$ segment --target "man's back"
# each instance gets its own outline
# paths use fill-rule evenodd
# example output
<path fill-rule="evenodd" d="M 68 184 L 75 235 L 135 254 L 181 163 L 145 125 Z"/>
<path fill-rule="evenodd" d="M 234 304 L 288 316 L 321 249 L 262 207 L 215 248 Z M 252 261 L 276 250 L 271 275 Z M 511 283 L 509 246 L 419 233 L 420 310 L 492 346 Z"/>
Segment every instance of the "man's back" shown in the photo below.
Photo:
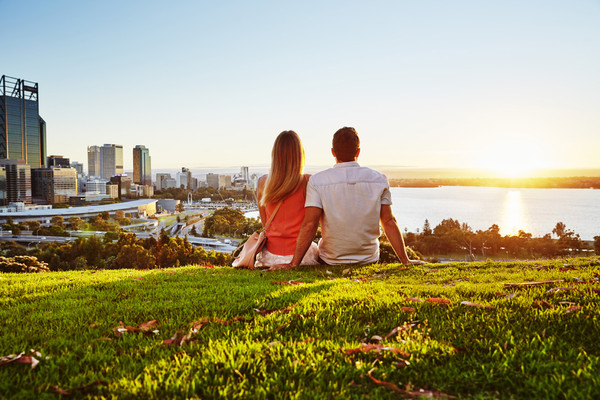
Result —
<path fill-rule="evenodd" d="M 317 207 L 323 209 L 323 214 L 321 222 L 322 240 L 319 245 L 320 258 L 328 264 L 337 264 L 356 263 L 365 264 L 379 261 L 379 219 L 382 204 L 392 204 L 387 179 L 384 175 L 365 167 L 360 167 L 356 161 L 349 162 L 337 163 L 334 167 L 316 174 L 310 178 L 307 189 L 306 207 Z"/>

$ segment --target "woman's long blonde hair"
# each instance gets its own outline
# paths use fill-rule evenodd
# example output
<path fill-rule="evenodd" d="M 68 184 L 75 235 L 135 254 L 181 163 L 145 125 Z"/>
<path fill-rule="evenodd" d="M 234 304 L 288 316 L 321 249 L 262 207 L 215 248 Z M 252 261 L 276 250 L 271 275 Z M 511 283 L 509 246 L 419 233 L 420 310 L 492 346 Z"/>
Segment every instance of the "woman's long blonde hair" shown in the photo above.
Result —
<path fill-rule="evenodd" d="M 305 155 L 301 140 L 295 131 L 284 131 L 279 134 L 274 143 L 272 151 L 272 161 L 270 171 L 263 192 L 261 199 L 261 205 L 266 206 L 268 203 L 281 201 L 294 192 L 302 183 Z"/>

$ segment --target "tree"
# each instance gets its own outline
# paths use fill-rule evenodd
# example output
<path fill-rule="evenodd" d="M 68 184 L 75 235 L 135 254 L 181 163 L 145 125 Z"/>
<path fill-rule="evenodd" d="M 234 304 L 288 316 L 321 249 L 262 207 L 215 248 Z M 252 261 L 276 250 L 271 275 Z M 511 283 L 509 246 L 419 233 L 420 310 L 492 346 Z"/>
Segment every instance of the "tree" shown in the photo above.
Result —
<path fill-rule="evenodd" d="M 555 227 L 552 231 L 556 236 L 560 238 L 564 236 L 566 229 L 566 225 L 562 222 L 558 222 Z"/>
<path fill-rule="evenodd" d="M 179 202 L 176 206 L 175 211 L 180 213 L 185 211 L 185 207 L 184 207 L 183 203 Z"/>
<path fill-rule="evenodd" d="M 27 224 L 28 229 L 34 233 L 40 228 L 41 224 L 39 221 L 31 220 L 30 221 L 26 221 L 26 226 Z"/>
<path fill-rule="evenodd" d="M 107 220 L 110 218 L 110 215 L 108 211 L 104 211 L 100 213 L 100 217 L 104 220 L 106 221 Z"/>
<path fill-rule="evenodd" d="M 84 221 L 80 217 L 74 216 L 68 219 L 69 228 L 73 230 L 79 230 Z"/>
<path fill-rule="evenodd" d="M 428 219 L 426 219 L 424 223 L 423 230 L 423 235 L 426 236 L 430 236 L 433 232 L 430 226 Z"/>
<path fill-rule="evenodd" d="M 120 220 L 125 218 L 125 214 L 123 210 L 117 210 L 115 213 L 115 218 L 116 220 Z"/>
<path fill-rule="evenodd" d="M 61 216 L 55 216 L 51 218 L 51 225 L 55 225 L 61 227 L 62 227 L 64 222 L 64 218 Z"/>

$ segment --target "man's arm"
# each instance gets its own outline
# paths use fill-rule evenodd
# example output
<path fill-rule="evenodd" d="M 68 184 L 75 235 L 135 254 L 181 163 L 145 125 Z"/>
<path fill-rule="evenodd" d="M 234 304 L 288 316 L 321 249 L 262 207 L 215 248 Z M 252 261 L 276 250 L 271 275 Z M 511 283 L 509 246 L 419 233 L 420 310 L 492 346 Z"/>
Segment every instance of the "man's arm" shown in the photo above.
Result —
<path fill-rule="evenodd" d="M 299 265 L 310 246 L 316 234 L 323 211 L 318 207 L 305 207 L 305 215 L 301 225 L 297 240 L 295 252 L 292 261 L 288 264 L 283 264 L 272 266 L 269 270 L 287 269 L 295 267 Z"/>
<path fill-rule="evenodd" d="M 406 252 L 404 240 L 392 211 L 391 205 L 382 205 L 380 213 L 380 221 L 384 231 L 392 246 L 397 256 L 404 265 L 419 264 L 424 262 L 417 260 L 410 260 Z"/>

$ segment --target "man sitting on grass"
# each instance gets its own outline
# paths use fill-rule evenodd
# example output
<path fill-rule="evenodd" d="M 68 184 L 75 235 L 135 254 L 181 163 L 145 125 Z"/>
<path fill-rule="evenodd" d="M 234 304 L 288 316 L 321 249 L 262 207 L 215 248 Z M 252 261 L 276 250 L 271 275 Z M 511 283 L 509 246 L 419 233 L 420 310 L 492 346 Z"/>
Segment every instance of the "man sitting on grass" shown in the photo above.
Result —
<path fill-rule="evenodd" d="M 300 230 L 293 259 L 290 264 L 277 265 L 270 269 L 286 269 L 296 267 L 302 259 L 315 235 L 320 221 L 321 225 L 322 238 L 319 244 L 319 255 L 322 262 L 329 265 L 342 264 L 368 264 L 377 262 L 379 258 L 379 222 L 402 263 L 406 265 L 424 263 L 417 260 L 409 260 L 402 235 L 391 209 L 391 194 L 386 176 L 369 168 L 361 167 L 356 161 L 360 152 L 360 141 L 355 128 L 344 127 L 334 134 L 332 153 L 336 161 L 334 167 L 311 176 L 307 186 L 304 218 Z"/>

